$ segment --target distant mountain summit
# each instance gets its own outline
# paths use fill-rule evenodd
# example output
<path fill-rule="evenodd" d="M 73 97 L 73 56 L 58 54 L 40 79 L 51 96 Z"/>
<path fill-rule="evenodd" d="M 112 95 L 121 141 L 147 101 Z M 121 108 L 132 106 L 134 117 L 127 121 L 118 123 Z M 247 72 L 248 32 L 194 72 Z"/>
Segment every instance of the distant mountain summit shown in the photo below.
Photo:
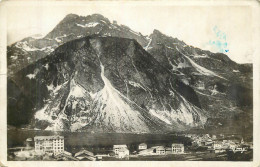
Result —
<path fill-rule="evenodd" d="M 28 37 L 8 47 L 8 124 L 17 126 L 26 125 L 44 130 L 85 131 L 108 132 L 146 133 L 169 132 L 197 129 L 232 132 L 252 131 L 252 64 L 237 64 L 221 53 L 213 53 L 188 45 L 179 39 L 170 37 L 155 29 L 150 36 L 144 36 L 140 33 L 132 31 L 129 27 L 112 22 L 98 13 L 85 17 L 73 14 L 69 14 L 49 33 L 44 37 L 39 39 Z"/>
<path fill-rule="evenodd" d="M 119 25 L 116 23 L 112 23 L 106 18 L 101 15 L 97 14 L 90 15 L 86 17 L 73 14 L 69 14 L 49 33 L 45 37 L 41 38 L 37 38 L 29 37 L 15 43 L 8 47 L 7 57 L 8 61 L 8 74 L 11 75 L 19 70 L 36 61 L 46 56 L 59 46 L 64 43 L 72 40 L 81 38 L 85 36 L 97 34 L 101 36 L 111 36 L 135 39 L 142 45 L 144 45 L 148 42 L 146 38 L 141 34 L 133 31 L 128 27 L 123 25 Z"/>

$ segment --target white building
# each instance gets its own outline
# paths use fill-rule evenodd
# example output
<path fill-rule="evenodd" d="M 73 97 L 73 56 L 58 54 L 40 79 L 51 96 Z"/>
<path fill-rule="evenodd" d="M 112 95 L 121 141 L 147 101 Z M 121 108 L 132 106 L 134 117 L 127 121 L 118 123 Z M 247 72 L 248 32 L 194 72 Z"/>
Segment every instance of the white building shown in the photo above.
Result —
<path fill-rule="evenodd" d="M 234 151 L 238 146 L 234 143 L 230 143 L 229 148 L 230 149 Z"/>
<path fill-rule="evenodd" d="M 212 135 L 212 139 L 214 140 L 218 138 L 217 137 L 216 135 Z"/>
<path fill-rule="evenodd" d="M 155 153 L 159 155 L 163 155 L 167 153 L 166 152 L 165 147 L 161 146 L 159 146 L 155 149 Z"/>
<path fill-rule="evenodd" d="M 145 143 L 141 143 L 140 145 L 139 143 L 138 149 L 141 150 L 147 149 L 147 144 Z"/>
<path fill-rule="evenodd" d="M 113 148 L 115 155 L 118 155 L 119 150 L 122 149 L 126 148 L 127 150 L 127 146 L 125 145 L 114 145 Z"/>
<path fill-rule="evenodd" d="M 25 142 L 26 144 L 27 149 L 28 148 L 32 147 L 33 140 L 31 139 L 33 138 L 27 138 Z"/>
<path fill-rule="evenodd" d="M 128 158 L 129 156 L 129 150 L 126 148 L 122 148 L 118 150 L 118 158 Z"/>
<path fill-rule="evenodd" d="M 184 152 L 184 145 L 182 144 L 173 143 L 172 146 L 172 153 L 177 154 L 185 153 Z"/>
<path fill-rule="evenodd" d="M 244 147 L 236 147 L 234 151 L 233 149 L 233 152 L 240 152 L 242 153 L 248 150 Z"/>
<path fill-rule="evenodd" d="M 54 153 L 55 155 L 59 153 L 63 153 L 64 151 L 64 137 L 62 136 L 36 136 L 35 138 L 34 136 L 35 147 L 35 151 L 37 152 L 50 153 Z"/>
<path fill-rule="evenodd" d="M 220 141 L 215 141 L 213 144 L 213 149 L 216 150 L 222 149 L 222 142 Z"/>

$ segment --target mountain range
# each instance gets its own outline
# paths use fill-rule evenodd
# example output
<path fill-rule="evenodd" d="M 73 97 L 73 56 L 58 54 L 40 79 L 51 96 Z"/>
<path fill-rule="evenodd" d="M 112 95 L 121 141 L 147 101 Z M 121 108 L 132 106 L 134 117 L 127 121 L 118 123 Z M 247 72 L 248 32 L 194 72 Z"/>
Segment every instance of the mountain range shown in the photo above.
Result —
<path fill-rule="evenodd" d="M 253 86 L 253 78 L 252 64 L 238 64 L 222 53 L 214 53 L 191 46 L 178 39 L 166 35 L 155 29 L 151 35 L 146 36 L 132 30 L 128 26 L 118 25 L 116 21 L 111 22 L 102 15 L 95 14 L 84 17 L 73 14 L 69 14 L 50 32 L 43 38 L 28 37 L 7 47 L 8 81 L 8 107 L 7 111 L 8 125 L 19 127 L 24 126 L 37 129 L 56 131 L 81 131 L 131 133 L 154 133 L 184 131 L 195 129 L 218 132 L 237 133 L 252 132 L 253 112 L 253 102 L 252 98 Z"/>

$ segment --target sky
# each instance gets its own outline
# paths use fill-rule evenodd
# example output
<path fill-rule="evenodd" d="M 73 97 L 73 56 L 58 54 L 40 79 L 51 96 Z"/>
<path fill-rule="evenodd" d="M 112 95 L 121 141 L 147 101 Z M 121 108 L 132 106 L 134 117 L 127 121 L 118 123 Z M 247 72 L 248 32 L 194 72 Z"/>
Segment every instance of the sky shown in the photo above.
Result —
<path fill-rule="evenodd" d="M 140 32 L 144 35 L 149 35 L 156 29 L 169 36 L 175 37 L 185 42 L 185 43 L 202 49 L 209 50 L 215 53 L 220 52 L 227 54 L 233 61 L 240 63 L 252 63 L 253 47 L 253 41 L 252 12 L 250 7 L 246 6 L 229 6 L 213 5 L 215 6 L 199 5 L 191 6 L 166 3 L 121 3 L 109 2 L 95 3 L 91 2 L 87 3 L 81 3 L 77 2 L 68 4 L 54 3 L 50 6 L 39 3 L 32 3 L 34 4 L 24 3 L 14 4 L 7 6 L 7 25 L 8 45 L 18 41 L 26 37 L 38 34 L 45 35 L 53 29 L 67 14 L 72 13 L 84 16 L 96 13 L 102 14 L 111 21 L 116 20 L 118 24 L 123 24 L 135 31 Z"/>

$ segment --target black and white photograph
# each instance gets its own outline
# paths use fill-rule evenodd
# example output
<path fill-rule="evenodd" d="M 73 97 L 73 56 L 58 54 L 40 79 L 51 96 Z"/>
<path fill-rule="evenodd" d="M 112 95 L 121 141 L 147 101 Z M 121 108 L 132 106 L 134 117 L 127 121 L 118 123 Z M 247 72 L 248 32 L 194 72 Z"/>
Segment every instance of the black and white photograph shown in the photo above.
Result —
<path fill-rule="evenodd" d="M 2 75 L 6 82 L 6 101 L 2 108 L 5 115 L 6 139 L 0 141 L 6 144 L 4 159 L 8 162 L 17 161 L 219 161 L 252 162 L 260 158 L 253 156 L 255 150 L 254 121 L 255 115 L 254 107 L 259 100 L 254 100 L 255 85 L 254 76 L 260 72 L 253 73 L 254 60 L 256 35 L 252 32 L 260 31 L 253 18 L 256 3 L 237 5 L 188 5 L 157 1 L 144 1 L 140 2 L 130 1 L 95 1 L 71 1 L 65 5 L 54 1 L 49 5 L 42 3 L 11 2 L 2 4 L 5 9 L 5 27 L 6 33 L 5 58 L 0 60 L 6 60 L 6 74 Z"/>

